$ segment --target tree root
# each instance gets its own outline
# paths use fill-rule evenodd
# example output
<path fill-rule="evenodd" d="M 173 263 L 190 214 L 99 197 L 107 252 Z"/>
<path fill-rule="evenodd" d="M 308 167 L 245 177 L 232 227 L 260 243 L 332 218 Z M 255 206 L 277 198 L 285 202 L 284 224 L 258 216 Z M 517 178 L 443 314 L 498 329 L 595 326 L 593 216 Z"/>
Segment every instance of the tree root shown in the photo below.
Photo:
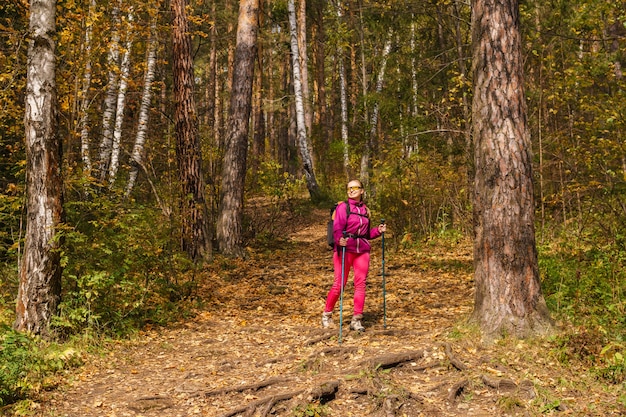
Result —
<path fill-rule="evenodd" d="M 424 357 L 424 350 L 419 350 L 417 351 L 413 351 L 405 352 L 394 354 L 388 354 L 366 359 L 359 364 L 361 365 L 373 368 L 377 368 L 386 369 L 391 368 L 397 366 L 406 362 L 413 361 Z"/>
<path fill-rule="evenodd" d="M 329 339 L 333 337 L 337 334 L 337 331 L 333 330 L 334 331 L 326 331 L 322 334 L 321 335 L 308 340 L 303 343 L 304 346 L 310 346 Z"/>
<path fill-rule="evenodd" d="M 338 390 L 340 383 L 337 379 L 324 382 L 309 390 L 308 395 L 306 390 L 302 389 L 280 394 L 270 395 L 238 407 L 219 415 L 219 417 L 231 417 L 244 412 L 248 415 L 253 416 L 258 409 L 261 417 L 268 416 L 275 404 L 279 402 L 292 399 L 300 395 L 306 394 L 307 400 L 313 401 L 316 400 L 326 401 L 332 398 Z"/>
<path fill-rule="evenodd" d="M 248 411 L 248 415 L 253 415 L 255 410 L 260 407 L 265 405 L 264 410 L 267 410 L 267 405 L 271 404 L 269 407 L 270 409 L 278 402 L 293 398 L 294 397 L 303 393 L 304 389 L 276 395 L 271 395 L 252 402 L 238 407 L 219 415 L 218 417 L 231 417 L 244 412 Z"/>
<path fill-rule="evenodd" d="M 460 371 L 464 371 L 468 369 L 468 367 L 455 356 L 452 351 L 451 347 L 449 343 L 445 343 L 445 353 L 448 358 L 450 362 L 456 369 Z"/>
<path fill-rule="evenodd" d="M 507 391 L 512 391 L 517 389 L 518 385 L 513 381 L 509 379 L 503 378 L 492 378 L 486 375 L 482 375 L 481 378 L 482 382 L 487 386 L 498 390 Z"/>
<path fill-rule="evenodd" d="M 258 390 L 258 389 L 284 382 L 289 380 L 288 378 L 280 377 L 275 377 L 263 381 L 244 385 L 227 387 L 210 391 L 204 393 L 205 398 L 206 397 L 223 394 L 234 392 L 242 392 L 248 390 Z"/>
<path fill-rule="evenodd" d="M 457 397 L 461 395 L 461 394 L 465 388 L 469 383 L 469 379 L 463 379 L 452 386 L 449 391 L 447 399 L 451 403 L 456 401 Z"/>

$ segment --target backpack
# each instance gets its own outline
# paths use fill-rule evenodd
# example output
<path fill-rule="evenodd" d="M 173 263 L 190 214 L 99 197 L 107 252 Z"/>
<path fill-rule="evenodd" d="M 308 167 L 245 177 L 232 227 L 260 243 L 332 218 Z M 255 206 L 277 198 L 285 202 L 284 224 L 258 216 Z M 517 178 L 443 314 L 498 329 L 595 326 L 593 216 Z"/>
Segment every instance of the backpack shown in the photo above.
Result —
<path fill-rule="evenodd" d="M 330 210 L 330 217 L 327 223 L 327 242 L 330 248 L 334 248 L 334 230 L 333 230 L 336 207 L 341 203 L 337 202 Z M 348 201 L 344 201 L 346 208 L 346 218 L 348 218 L 350 214 L 350 205 Z M 345 232 L 345 227 L 344 230 Z"/>

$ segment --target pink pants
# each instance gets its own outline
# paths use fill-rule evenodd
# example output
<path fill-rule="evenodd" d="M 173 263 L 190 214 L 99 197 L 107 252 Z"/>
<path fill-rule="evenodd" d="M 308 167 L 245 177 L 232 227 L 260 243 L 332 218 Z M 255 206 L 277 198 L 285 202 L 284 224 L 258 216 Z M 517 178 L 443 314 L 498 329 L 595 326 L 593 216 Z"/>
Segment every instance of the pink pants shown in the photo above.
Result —
<path fill-rule="evenodd" d="M 369 268 L 370 258 L 370 253 L 357 253 L 345 252 L 344 277 L 343 287 L 345 287 L 350 269 L 352 268 L 354 273 L 354 298 L 353 315 L 359 315 L 363 313 L 365 299 L 366 281 Z M 333 258 L 334 268 L 334 282 L 328 293 L 324 311 L 329 312 L 333 311 L 335 304 L 340 297 L 341 291 L 342 259 L 342 253 L 340 248 L 339 251 L 334 252 Z"/>

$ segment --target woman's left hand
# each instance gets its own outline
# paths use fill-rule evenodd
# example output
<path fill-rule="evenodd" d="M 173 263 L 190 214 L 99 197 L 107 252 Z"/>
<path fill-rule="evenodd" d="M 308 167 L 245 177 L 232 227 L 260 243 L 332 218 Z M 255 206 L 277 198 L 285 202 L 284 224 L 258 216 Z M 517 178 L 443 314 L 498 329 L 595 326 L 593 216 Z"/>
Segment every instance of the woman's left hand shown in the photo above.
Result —
<path fill-rule="evenodd" d="M 384 233 L 386 231 L 386 227 L 387 225 L 383 223 L 378 226 L 378 229 L 380 233 Z"/>

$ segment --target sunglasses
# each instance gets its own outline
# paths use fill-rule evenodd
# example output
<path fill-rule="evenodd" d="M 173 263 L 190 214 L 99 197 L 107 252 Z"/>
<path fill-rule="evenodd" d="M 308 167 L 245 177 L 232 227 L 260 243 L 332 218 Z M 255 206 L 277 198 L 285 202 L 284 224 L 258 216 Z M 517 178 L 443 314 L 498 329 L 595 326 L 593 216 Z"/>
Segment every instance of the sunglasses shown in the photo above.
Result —
<path fill-rule="evenodd" d="M 357 191 L 363 188 L 359 186 L 351 186 L 353 187 L 348 187 L 347 190 L 349 192 Z"/>

